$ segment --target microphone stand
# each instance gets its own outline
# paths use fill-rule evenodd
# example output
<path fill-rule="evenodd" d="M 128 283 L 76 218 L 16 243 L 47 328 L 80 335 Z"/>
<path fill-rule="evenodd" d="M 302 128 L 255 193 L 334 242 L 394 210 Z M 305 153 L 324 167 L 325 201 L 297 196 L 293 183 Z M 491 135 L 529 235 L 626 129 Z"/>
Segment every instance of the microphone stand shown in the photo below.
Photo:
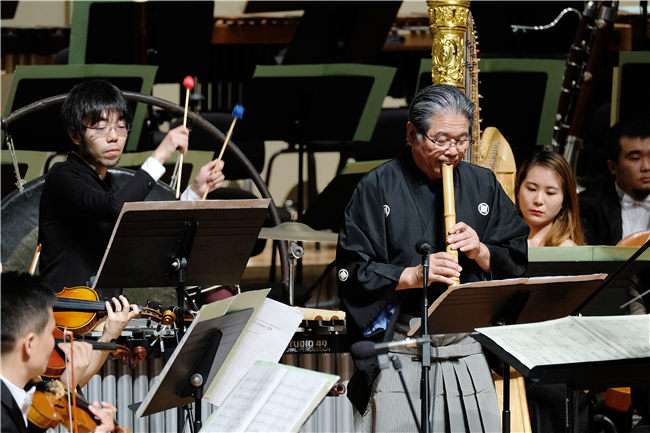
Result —
<path fill-rule="evenodd" d="M 396 355 L 393 354 L 388 356 L 394 368 L 397 372 L 406 396 L 416 427 L 419 433 L 423 433 L 419 425 L 418 427 L 418 421 L 414 406 L 412 400 L 408 391 L 408 388 L 402 372 L 402 365 L 399 359 Z"/>
<path fill-rule="evenodd" d="M 421 361 L 422 365 L 421 388 L 421 433 L 430 433 L 429 413 L 430 401 L 429 374 L 431 366 L 431 343 L 422 344 L 422 357 Z M 426 249 L 425 254 L 422 254 L 423 277 L 422 312 L 421 325 L 422 323 L 422 337 L 428 337 L 428 298 L 427 294 L 428 282 L 429 260 L 430 258 L 429 249 Z"/>

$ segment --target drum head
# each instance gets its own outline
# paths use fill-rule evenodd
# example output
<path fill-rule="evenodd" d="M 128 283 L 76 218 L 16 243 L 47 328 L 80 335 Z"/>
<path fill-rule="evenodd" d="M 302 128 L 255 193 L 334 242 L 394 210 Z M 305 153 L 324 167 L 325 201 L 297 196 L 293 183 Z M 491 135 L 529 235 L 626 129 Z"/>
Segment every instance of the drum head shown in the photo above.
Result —
<path fill-rule="evenodd" d="M 41 195 L 45 179 L 43 176 L 25 184 L 23 191 L 16 190 L 2 199 L 0 214 L 1 226 L 0 242 L 1 246 L 0 257 L 4 271 L 28 272 L 38 241 L 39 208 Z M 145 198 L 146 201 L 168 201 L 175 200 L 174 191 L 167 185 L 158 181 L 154 187 Z M 110 168 L 109 171 L 118 186 L 124 185 L 134 176 L 135 171 L 122 168 Z"/>

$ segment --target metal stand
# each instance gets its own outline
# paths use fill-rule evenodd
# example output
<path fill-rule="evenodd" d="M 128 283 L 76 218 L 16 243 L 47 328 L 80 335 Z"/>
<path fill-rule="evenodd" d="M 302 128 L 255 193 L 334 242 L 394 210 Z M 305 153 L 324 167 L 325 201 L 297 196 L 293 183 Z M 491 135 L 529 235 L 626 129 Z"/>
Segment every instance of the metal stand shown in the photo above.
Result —
<path fill-rule="evenodd" d="M 430 433 L 429 409 L 431 398 L 429 384 L 430 386 L 429 375 L 431 364 L 431 343 L 422 344 L 422 352 L 421 399 L 421 427 L 420 431 L 423 433 Z M 423 276 L 422 307 L 422 337 L 428 337 L 428 298 L 427 294 L 428 282 L 429 260 L 430 256 L 428 252 L 422 256 Z"/>
<path fill-rule="evenodd" d="M 417 416 L 412 400 L 408 391 L 407 385 L 402 372 L 402 367 L 401 363 L 399 359 L 396 355 L 392 354 L 388 356 L 394 368 L 397 372 L 399 377 L 407 399 L 411 412 L 413 418 L 418 432 L 422 433 L 421 425 L 420 427 Z"/>
<path fill-rule="evenodd" d="M 183 388 L 177 394 L 182 397 L 194 396 L 194 432 L 198 433 L 202 426 L 201 400 L 203 396 L 203 387 L 205 379 L 208 375 L 221 340 L 223 334 L 218 328 L 206 339 L 204 350 L 193 366 Z M 184 419 L 182 416 L 178 426 L 180 433 L 184 425 Z M 184 409 L 188 411 L 191 420 L 191 406 L 187 404 Z"/>
<path fill-rule="evenodd" d="M 177 297 L 179 310 L 182 312 L 186 295 L 185 286 L 188 263 L 188 259 L 191 253 L 198 224 L 197 222 L 189 221 L 185 221 L 183 225 L 183 229 L 178 237 L 176 254 L 171 263 L 171 274 L 176 273 L 177 277 Z M 176 319 L 179 335 L 179 339 L 183 337 L 184 331 L 184 314 L 179 314 Z"/>
<path fill-rule="evenodd" d="M 295 268 L 297 260 L 301 258 L 304 254 L 304 250 L 302 246 L 298 245 L 295 241 L 291 241 L 289 249 L 289 305 L 294 306 L 294 296 L 295 290 L 294 286 L 295 282 Z"/>
<path fill-rule="evenodd" d="M 195 222 L 184 221 L 183 227 L 177 241 L 178 243 L 176 254 L 171 264 L 171 272 L 177 274 L 177 288 L 176 288 L 179 313 L 176 318 L 177 332 L 177 341 L 181 340 L 185 332 L 184 325 L 184 302 L 186 294 L 185 289 L 188 258 L 191 252 L 198 224 Z M 185 422 L 183 407 L 177 408 L 177 431 L 183 431 Z"/>
<path fill-rule="evenodd" d="M 510 367 L 508 363 L 504 361 L 503 366 L 503 371 L 502 375 L 503 381 L 503 399 L 502 422 L 502 433 L 510 433 L 510 426 L 511 422 L 510 413 Z"/>
<path fill-rule="evenodd" d="M 203 396 L 204 377 L 199 373 L 192 375 L 190 382 L 195 388 L 193 394 L 195 400 L 194 403 L 194 431 L 197 433 L 201 430 L 202 425 L 202 421 L 201 400 Z"/>

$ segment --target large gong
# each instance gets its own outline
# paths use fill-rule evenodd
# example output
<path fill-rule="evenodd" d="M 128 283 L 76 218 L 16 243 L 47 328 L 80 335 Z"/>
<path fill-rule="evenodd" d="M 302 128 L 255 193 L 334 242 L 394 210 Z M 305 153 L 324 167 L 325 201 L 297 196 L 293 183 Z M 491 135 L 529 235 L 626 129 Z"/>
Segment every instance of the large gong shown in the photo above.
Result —
<path fill-rule="evenodd" d="M 0 259 L 5 270 L 28 271 L 37 245 L 39 205 L 44 179 L 41 177 L 25 185 L 24 191 L 14 191 L 2 200 L 1 211 L 1 246 Z M 2 126 L 5 133 L 11 132 L 11 123 L 36 111 L 64 103 L 67 93 L 43 99 L 18 109 L 2 120 Z M 231 139 L 226 149 L 248 172 L 253 182 L 264 198 L 272 198 L 266 185 L 259 174 L 249 160 Z M 122 92 L 128 101 L 140 102 L 159 107 L 179 116 L 184 114 L 183 107 L 155 97 L 132 92 Z M 199 127 L 205 130 L 219 143 L 223 143 L 225 135 L 208 121 L 196 113 L 188 112 L 187 115 L 195 127 Z M 145 200 L 174 200 L 174 195 L 171 189 L 165 184 L 158 182 Z M 282 274 L 282 284 L 288 292 L 289 271 L 286 241 L 280 241 L 279 245 Z M 119 184 L 124 184 L 135 172 L 120 168 L 109 169 Z M 278 226 L 281 222 L 275 204 L 272 199 L 269 210 L 272 223 Z"/>
<path fill-rule="evenodd" d="M 39 209 L 40 198 L 45 180 L 44 175 L 24 185 L 24 191 L 15 190 L 2 199 L 0 214 L 1 228 L 1 237 L 0 260 L 3 265 L 3 270 L 11 270 L 21 272 L 27 272 L 31 264 L 38 241 Z M 168 201 L 175 200 L 174 191 L 167 185 L 159 181 L 146 197 L 144 201 Z M 109 172 L 118 186 L 125 185 L 136 172 L 125 168 L 110 168 Z"/>

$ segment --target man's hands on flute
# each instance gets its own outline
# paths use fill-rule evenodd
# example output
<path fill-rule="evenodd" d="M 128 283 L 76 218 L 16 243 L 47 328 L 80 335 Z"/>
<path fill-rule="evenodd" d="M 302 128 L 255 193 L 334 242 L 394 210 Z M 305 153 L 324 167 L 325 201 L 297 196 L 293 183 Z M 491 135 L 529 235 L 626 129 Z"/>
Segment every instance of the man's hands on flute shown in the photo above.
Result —
<path fill-rule="evenodd" d="M 470 259 L 476 261 L 479 266 L 485 271 L 489 271 L 490 267 L 490 253 L 488 248 L 481 242 L 475 230 L 465 223 L 459 222 L 450 229 L 447 244 L 454 250 L 458 250 L 462 252 Z M 460 277 L 460 273 L 463 269 L 458 263 L 457 258 L 446 252 L 438 252 L 430 255 L 430 261 L 428 277 L 429 283 L 438 282 L 449 285 L 455 284 L 451 277 Z M 400 290 L 412 288 L 421 288 L 423 285 L 423 265 L 405 268 L 400 277 L 396 290 Z"/>
<path fill-rule="evenodd" d="M 452 277 L 459 277 L 462 269 L 455 257 L 445 252 L 439 252 L 430 255 L 430 260 L 428 276 L 428 283 L 439 282 L 449 285 L 454 284 Z M 405 268 L 400 277 L 396 290 L 400 290 L 414 288 L 419 288 L 423 287 L 423 265 Z"/>
<path fill-rule="evenodd" d="M 464 253 L 467 258 L 475 261 L 486 272 L 490 270 L 490 254 L 489 250 L 480 240 L 475 230 L 463 222 L 459 222 L 450 228 L 447 243 L 452 250 L 458 250 Z"/>

